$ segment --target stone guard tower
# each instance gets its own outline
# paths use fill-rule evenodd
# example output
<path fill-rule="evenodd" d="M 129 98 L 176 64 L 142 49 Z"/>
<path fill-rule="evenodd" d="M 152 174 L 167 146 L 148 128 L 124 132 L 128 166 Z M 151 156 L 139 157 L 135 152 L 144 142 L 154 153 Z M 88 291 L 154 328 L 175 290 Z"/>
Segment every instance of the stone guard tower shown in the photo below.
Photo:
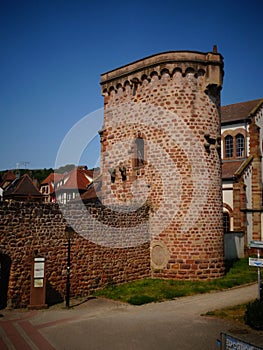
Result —
<path fill-rule="evenodd" d="M 220 144 L 220 93 L 223 77 L 223 59 L 214 46 L 213 52 L 205 53 L 189 51 L 180 51 L 161 53 L 135 62 L 101 75 L 101 85 L 104 98 L 104 125 L 100 133 L 101 137 L 102 197 L 103 204 L 110 206 L 130 206 L 131 210 L 146 203 L 150 207 L 149 238 L 151 245 L 151 265 L 153 277 L 184 279 L 208 279 L 220 277 L 224 273 L 223 254 L 222 205 Z"/>

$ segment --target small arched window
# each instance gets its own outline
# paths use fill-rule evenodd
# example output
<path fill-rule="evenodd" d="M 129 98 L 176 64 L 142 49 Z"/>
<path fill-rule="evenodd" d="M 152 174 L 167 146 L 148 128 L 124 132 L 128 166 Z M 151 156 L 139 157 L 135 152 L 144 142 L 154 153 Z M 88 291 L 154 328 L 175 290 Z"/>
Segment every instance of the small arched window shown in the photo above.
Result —
<path fill-rule="evenodd" d="M 228 158 L 232 158 L 233 156 L 233 137 L 231 135 L 227 135 L 225 138 L 225 157 Z"/>
<path fill-rule="evenodd" d="M 244 157 L 245 144 L 244 137 L 242 134 L 237 134 L 236 137 L 236 156 L 239 157 Z"/>
<path fill-rule="evenodd" d="M 142 137 L 137 137 L 135 141 L 135 154 L 134 156 L 135 160 L 135 164 L 134 164 L 136 168 L 138 168 L 144 166 L 145 157 L 144 140 Z"/>

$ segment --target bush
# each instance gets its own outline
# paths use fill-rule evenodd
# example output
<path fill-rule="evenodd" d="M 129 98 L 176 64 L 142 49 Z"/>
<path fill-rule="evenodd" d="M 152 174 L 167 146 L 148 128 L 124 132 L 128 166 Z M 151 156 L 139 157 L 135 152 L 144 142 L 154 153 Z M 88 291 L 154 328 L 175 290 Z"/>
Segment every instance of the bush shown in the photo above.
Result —
<path fill-rule="evenodd" d="M 246 308 L 245 317 L 245 323 L 251 327 L 258 330 L 263 330 L 263 302 L 257 299 L 253 302 L 249 303 Z"/>

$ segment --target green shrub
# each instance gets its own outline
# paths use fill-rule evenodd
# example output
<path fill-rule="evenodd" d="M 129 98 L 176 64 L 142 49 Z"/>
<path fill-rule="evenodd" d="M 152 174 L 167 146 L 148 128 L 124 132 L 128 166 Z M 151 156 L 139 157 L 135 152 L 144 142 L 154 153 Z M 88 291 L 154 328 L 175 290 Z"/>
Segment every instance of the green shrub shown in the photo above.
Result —
<path fill-rule="evenodd" d="M 257 299 L 257 300 L 248 304 L 246 309 L 245 316 L 245 323 L 251 327 L 258 330 L 263 330 L 263 302 Z"/>

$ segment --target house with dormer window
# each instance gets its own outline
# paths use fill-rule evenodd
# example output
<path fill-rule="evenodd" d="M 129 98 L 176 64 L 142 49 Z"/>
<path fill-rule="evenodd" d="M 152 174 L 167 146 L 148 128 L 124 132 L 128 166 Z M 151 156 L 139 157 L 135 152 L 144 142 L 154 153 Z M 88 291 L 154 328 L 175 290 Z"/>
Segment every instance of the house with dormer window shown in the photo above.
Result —
<path fill-rule="evenodd" d="M 41 183 L 40 186 L 40 192 L 43 194 L 45 203 L 46 202 L 54 202 L 56 201 L 55 192 L 55 176 L 57 181 L 58 181 L 61 179 L 63 179 L 63 174 L 56 173 L 55 175 L 52 171 Z"/>
<path fill-rule="evenodd" d="M 55 174 L 54 181 L 55 181 L 54 188 L 54 198 L 56 198 L 56 201 L 60 203 L 65 204 L 69 201 L 76 199 L 82 195 L 87 189 L 88 185 L 93 181 L 94 170 L 90 170 L 82 166 L 78 166 L 69 172 L 62 175 L 62 177 Z"/>

